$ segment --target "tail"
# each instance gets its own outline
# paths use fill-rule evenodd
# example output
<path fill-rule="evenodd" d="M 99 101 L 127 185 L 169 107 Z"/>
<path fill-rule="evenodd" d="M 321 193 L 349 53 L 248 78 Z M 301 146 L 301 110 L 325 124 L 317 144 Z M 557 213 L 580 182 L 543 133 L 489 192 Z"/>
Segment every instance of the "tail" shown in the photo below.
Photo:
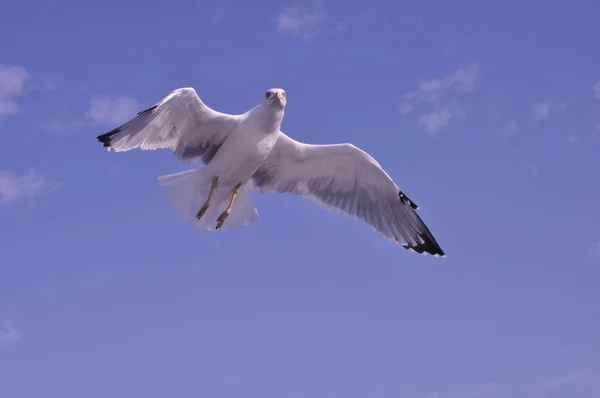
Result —
<path fill-rule="evenodd" d="M 226 208 L 232 195 L 232 190 L 216 188 L 211 199 L 209 208 L 200 220 L 196 219 L 196 214 L 207 198 L 210 190 L 212 178 L 205 172 L 205 168 L 200 168 L 158 177 L 160 184 L 166 188 L 168 201 L 181 218 L 189 222 L 196 228 L 207 230 L 214 230 L 219 216 Z M 234 229 L 248 224 L 259 219 L 259 214 L 246 187 L 242 187 L 239 192 L 232 207 L 232 211 L 224 223 L 221 229 Z"/>

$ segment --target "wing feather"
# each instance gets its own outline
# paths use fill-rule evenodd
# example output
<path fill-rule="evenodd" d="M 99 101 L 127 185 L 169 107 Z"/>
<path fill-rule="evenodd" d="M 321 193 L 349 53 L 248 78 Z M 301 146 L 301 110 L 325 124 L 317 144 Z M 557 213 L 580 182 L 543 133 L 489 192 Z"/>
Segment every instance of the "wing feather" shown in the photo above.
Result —
<path fill-rule="evenodd" d="M 278 140 L 270 154 L 252 178 L 252 182 L 262 193 L 275 192 L 300 194 L 311 199 L 324 208 L 351 217 L 361 219 L 385 237 L 402 246 L 420 253 L 427 253 L 437 256 L 445 255 L 427 227 L 416 212 L 419 207 L 402 192 L 374 158 L 364 151 L 351 144 L 313 145 L 297 142 L 281 132 Z"/>
<path fill-rule="evenodd" d="M 228 135 L 243 119 L 245 115 L 232 115 L 215 111 L 203 103 L 193 88 L 181 88 L 173 91 L 153 106 L 139 113 L 134 119 L 96 138 L 110 151 L 122 152 L 137 149 L 146 150 L 171 149 L 183 164 L 200 160 L 206 164 L 212 159 Z"/>

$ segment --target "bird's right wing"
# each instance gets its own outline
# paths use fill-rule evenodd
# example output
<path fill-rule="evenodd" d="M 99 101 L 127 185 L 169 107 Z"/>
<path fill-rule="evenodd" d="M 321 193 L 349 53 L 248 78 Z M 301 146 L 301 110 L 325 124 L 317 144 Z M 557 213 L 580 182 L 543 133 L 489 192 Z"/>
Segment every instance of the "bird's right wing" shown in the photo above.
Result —
<path fill-rule="evenodd" d="M 142 150 L 171 149 L 182 163 L 187 163 L 201 160 L 206 164 L 212 159 L 228 135 L 243 119 L 245 115 L 232 115 L 218 112 L 205 105 L 193 88 L 180 88 L 172 92 L 153 106 L 141 112 L 133 119 L 109 132 L 96 137 L 101 142 L 111 151 L 122 152 L 138 148 Z"/>
<path fill-rule="evenodd" d="M 351 144 L 313 145 L 297 142 L 281 132 L 273 149 L 252 178 L 252 183 L 264 193 L 275 191 L 299 194 L 309 198 L 326 209 L 336 211 L 351 217 L 361 219 L 385 237 L 407 249 L 411 249 L 420 253 L 427 253 L 437 256 L 445 255 L 427 227 L 416 212 L 418 207 L 402 192 L 374 158 L 364 151 Z"/>

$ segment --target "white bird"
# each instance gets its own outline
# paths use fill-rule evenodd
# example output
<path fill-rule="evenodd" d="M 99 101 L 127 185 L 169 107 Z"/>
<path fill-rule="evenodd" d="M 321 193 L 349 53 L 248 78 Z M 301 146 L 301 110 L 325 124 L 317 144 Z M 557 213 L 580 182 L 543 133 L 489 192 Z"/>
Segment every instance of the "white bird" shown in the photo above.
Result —
<path fill-rule="evenodd" d="M 262 193 L 273 192 L 300 194 L 313 200 L 322 207 L 362 220 L 392 242 L 422 254 L 428 253 L 435 256 L 446 256 L 416 211 L 419 207 L 405 195 L 372 156 L 351 144 L 314 145 L 297 142 L 280 131 L 287 100 L 284 89 L 272 88 L 265 92 L 263 102 L 242 114 L 234 115 L 218 112 L 205 105 L 193 88 L 180 88 L 172 92 L 153 106 L 141 112 L 133 119 L 109 132 L 96 137 L 109 151 L 123 152 L 138 148 L 142 150 L 171 149 L 182 163 L 202 161 L 205 167 L 159 177 L 159 181 L 167 190 L 167 196 L 175 210 L 185 219 L 202 229 L 236 228 L 258 219 L 258 212 L 248 191 L 255 189 Z"/>

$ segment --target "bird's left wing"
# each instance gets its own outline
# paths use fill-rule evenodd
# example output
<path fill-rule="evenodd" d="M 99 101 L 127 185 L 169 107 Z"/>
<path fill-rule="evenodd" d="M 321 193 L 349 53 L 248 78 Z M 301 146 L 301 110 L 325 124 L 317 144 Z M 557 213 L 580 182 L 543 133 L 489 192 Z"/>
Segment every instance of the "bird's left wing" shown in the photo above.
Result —
<path fill-rule="evenodd" d="M 329 210 L 340 212 L 345 215 L 363 220 L 385 237 L 402 246 L 420 253 L 426 253 L 444 257 L 444 253 L 426 226 L 416 212 L 418 207 L 402 192 L 374 158 L 362 150 L 351 144 L 313 145 L 297 142 L 281 132 L 274 148 L 252 178 L 252 182 L 262 193 L 273 192 L 284 192 L 300 194 L 314 200 L 319 205 Z"/>
<path fill-rule="evenodd" d="M 120 152 L 139 148 L 143 150 L 171 149 L 182 163 L 188 163 L 194 161 L 201 160 L 206 164 L 210 161 L 229 134 L 243 119 L 245 115 L 232 115 L 216 111 L 207 106 L 199 97 L 193 88 L 181 88 L 173 91 L 153 106 L 139 113 L 135 118 L 105 134 L 100 135 L 96 138 L 110 150 Z"/>

